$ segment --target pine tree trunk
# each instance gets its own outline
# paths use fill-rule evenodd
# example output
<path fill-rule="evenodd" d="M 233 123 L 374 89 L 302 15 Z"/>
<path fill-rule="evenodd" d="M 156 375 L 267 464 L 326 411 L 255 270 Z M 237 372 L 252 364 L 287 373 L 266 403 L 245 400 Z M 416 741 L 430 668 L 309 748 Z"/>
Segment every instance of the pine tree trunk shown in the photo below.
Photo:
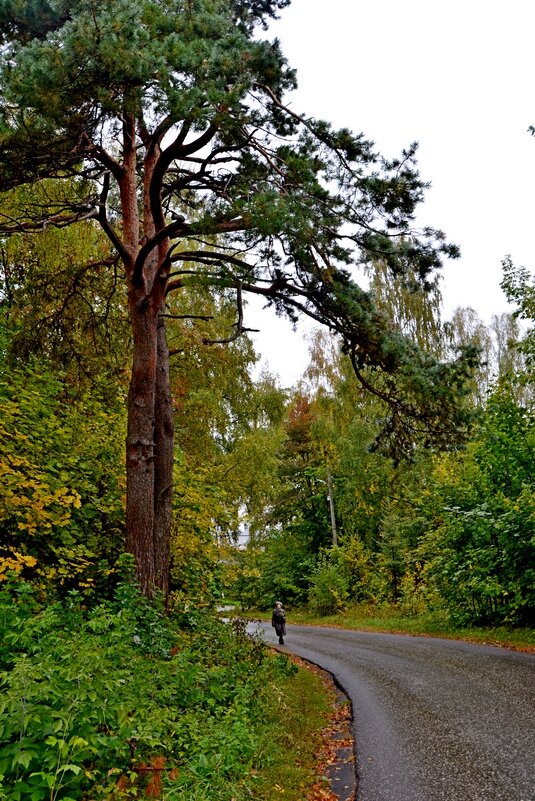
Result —
<path fill-rule="evenodd" d="M 139 307 L 131 305 L 131 317 L 133 336 L 133 366 L 128 398 L 128 426 L 126 448 L 127 497 L 126 520 L 126 548 L 135 558 L 139 583 L 142 593 L 150 597 L 157 585 L 157 574 L 154 541 L 154 493 L 155 487 L 154 432 L 157 359 L 157 315 L 149 305 L 144 303 Z"/>
<path fill-rule="evenodd" d="M 167 276 L 161 269 L 166 260 L 170 242 L 165 238 L 147 253 L 143 265 L 138 265 L 140 242 L 148 243 L 165 224 L 160 199 L 151 194 L 152 180 L 160 151 L 158 145 L 149 149 L 144 161 L 142 222 L 139 217 L 136 139 L 136 120 L 126 113 L 123 145 L 124 168 L 120 184 L 126 251 L 126 272 L 129 282 L 129 305 L 133 337 L 133 366 L 128 400 L 126 549 L 135 556 L 140 590 L 149 597 L 158 589 L 166 599 L 169 590 L 170 546 L 172 507 L 172 487 L 174 432 L 172 404 L 169 375 L 169 359 L 164 318 L 158 315 L 164 305 Z"/>
<path fill-rule="evenodd" d="M 170 547 L 172 516 L 172 495 L 174 444 L 174 424 L 169 372 L 169 353 L 164 319 L 160 317 L 158 322 L 157 343 L 157 361 L 154 440 L 155 445 L 154 460 L 155 477 L 154 482 L 154 543 L 156 578 L 156 585 L 166 599 L 169 591 Z"/>

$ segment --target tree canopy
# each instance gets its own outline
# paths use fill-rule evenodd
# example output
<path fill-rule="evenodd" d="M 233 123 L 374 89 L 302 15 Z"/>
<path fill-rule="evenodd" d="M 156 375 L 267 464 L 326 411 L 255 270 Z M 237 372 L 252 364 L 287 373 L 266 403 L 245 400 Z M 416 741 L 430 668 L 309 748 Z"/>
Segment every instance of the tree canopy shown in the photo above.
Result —
<path fill-rule="evenodd" d="M 425 287 L 441 260 L 458 252 L 438 229 L 414 230 L 414 215 L 427 187 L 416 169 L 414 143 L 393 160 L 382 157 L 364 136 L 294 112 L 284 99 L 297 83 L 277 41 L 263 39 L 261 30 L 288 0 L 112 0 L 5 2 L 0 13 L 0 144 L 1 188 L 8 194 L 21 184 L 48 181 L 46 200 L 19 204 L 15 214 L 2 212 L 0 227 L 5 234 L 67 226 L 85 219 L 101 226 L 121 262 L 126 281 L 133 346 L 127 443 L 127 547 L 135 554 L 143 590 L 158 586 L 166 593 L 171 505 L 173 427 L 165 314 L 170 292 L 194 285 L 227 286 L 235 291 L 237 317 L 228 339 L 244 333 L 243 292 L 259 294 L 282 315 L 308 315 L 338 334 L 361 383 L 389 403 L 384 440 L 389 449 L 410 452 L 415 436 L 450 444 L 466 424 L 460 400 L 474 352 L 441 365 L 395 329 L 354 277 L 354 266 L 380 258 L 393 275 L 417 280 Z"/>

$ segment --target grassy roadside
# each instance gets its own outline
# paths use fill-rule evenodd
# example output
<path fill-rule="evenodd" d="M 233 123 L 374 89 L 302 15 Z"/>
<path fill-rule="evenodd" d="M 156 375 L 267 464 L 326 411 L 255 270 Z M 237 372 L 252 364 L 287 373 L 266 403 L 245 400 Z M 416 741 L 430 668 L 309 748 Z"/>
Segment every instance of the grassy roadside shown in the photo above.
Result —
<path fill-rule="evenodd" d="M 323 763 L 318 754 L 332 723 L 334 699 L 322 673 L 297 667 L 290 658 L 267 648 L 260 638 L 248 637 L 241 619 L 225 625 L 204 609 L 165 615 L 159 603 L 140 597 L 136 585 L 126 578 L 117 587 L 115 598 L 87 610 L 73 593 L 65 603 L 41 604 L 32 587 L 19 580 L 16 585 L 0 584 L 0 671 L 2 675 L 0 750 L 0 798 L 4 801 L 139 799 L 150 798 L 171 801 L 274 801 L 279 797 L 293 801 L 316 801 Z"/>
<path fill-rule="evenodd" d="M 423 636 L 431 636 L 463 640 L 476 643 L 496 645 L 524 651 L 535 652 L 535 629 L 509 629 L 504 627 L 490 628 L 453 628 L 446 617 L 435 614 L 408 615 L 394 606 L 376 606 L 360 605 L 335 615 L 319 616 L 302 609 L 287 609 L 287 617 L 289 624 L 328 626 L 374 632 L 402 633 Z M 270 619 L 270 613 L 257 610 L 246 610 L 243 615 L 249 618 Z"/>
<path fill-rule="evenodd" d="M 268 742 L 269 757 L 266 765 L 257 773 L 254 794 L 255 801 L 275 801 L 280 798 L 286 801 L 305 801 L 317 798 L 319 775 L 321 771 L 321 751 L 324 744 L 324 733 L 330 723 L 334 707 L 334 690 L 319 672 L 301 667 L 294 675 L 285 679 L 274 696 L 269 717 L 266 721 L 265 732 Z M 326 788 L 321 798 L 330 798 Z"/>

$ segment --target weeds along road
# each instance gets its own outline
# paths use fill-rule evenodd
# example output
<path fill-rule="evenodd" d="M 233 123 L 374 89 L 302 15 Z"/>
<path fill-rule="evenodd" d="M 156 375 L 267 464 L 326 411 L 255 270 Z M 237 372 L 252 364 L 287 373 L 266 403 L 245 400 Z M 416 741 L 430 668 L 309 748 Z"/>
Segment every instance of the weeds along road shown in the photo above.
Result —
<path fill-rule="evenodd" d="M 287 650 L 316 663 L 331 672 L 349 696 L 353 704 L 358 780 L 357 801 L 535 801 L 535 656 L 494 647 L 480 646 L 457 641 L 303 626 L 290 626 L 285 641 Z M 267 643 L 276 643 L 274 631 L 269 624 L 261 624 Z"/>

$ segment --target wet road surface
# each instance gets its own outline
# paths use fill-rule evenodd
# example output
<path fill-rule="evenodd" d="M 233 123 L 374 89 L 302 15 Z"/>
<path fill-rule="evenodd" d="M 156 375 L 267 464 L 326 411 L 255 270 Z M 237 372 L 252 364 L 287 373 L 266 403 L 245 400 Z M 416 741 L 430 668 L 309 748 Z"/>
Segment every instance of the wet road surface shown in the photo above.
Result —
<path fill-rule="evenodd" d="M 535 655 L 449 640 L 290 625 L 285 642 L 288 650 L 323 667 L 332 673 L 351 699 L 353 705 L 358 777 L 357 801 L 535 801 Z M 267 643 L 275 643 L 274 629 L 262 623 Z"/>

